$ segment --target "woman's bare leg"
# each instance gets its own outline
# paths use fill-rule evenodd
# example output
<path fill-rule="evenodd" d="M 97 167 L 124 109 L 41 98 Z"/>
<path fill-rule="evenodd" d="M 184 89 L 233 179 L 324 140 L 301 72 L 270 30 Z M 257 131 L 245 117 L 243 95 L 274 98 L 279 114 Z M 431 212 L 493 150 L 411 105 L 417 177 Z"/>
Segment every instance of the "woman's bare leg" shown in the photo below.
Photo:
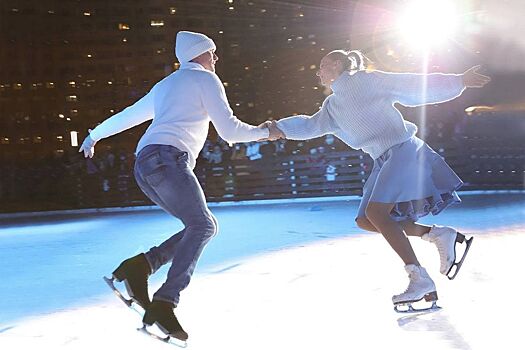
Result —
<path fill-rule="evenodd" d="M 425 234 L 429 232 L 432 226 L 423 225 L 409 220 L 404 221 L 398 222 L 407 236 L 413 236 L 420 237 Z M 366 231 L 379 233 L 379 231 L 367 218 L 363 217 L 358 217 L 356 221 L 357 226 Z"/>
<path fill-rule="evenodd" d="M 366 215 L 368 219 L 372 224 L 380 232 L 406 265 L 414 264 L 415 265 L 420 266 L 419 262 L 405 233 L 402 226 L 391 218 L 390 213 L 395 203 L 388 203 L 370 202 L 366 209 Z"/>

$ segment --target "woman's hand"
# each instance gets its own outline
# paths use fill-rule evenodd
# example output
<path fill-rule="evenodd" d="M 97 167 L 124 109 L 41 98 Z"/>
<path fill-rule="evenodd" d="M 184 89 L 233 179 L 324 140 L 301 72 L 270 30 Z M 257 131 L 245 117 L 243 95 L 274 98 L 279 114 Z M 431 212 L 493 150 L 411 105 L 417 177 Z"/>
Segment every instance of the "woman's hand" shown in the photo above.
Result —
<path fill-rule="evenodd" d="M 481 88 L 491 80 L 492 79 L 488 76 L 483 75 L 477 72 L 481 67 L 480 64 L 469 69 L 465 72 L 463 74 L 463 82 L 466 88 Z"/>

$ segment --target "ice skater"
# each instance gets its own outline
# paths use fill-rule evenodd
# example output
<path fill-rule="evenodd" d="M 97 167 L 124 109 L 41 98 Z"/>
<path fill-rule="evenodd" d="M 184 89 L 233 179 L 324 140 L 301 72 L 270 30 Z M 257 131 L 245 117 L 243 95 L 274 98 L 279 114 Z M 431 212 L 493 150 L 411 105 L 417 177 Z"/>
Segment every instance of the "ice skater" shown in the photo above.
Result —
<path fill-rule="evenodd" d="M 418 260 L 407 237 L 417 236 L 436 245 L 440 256 L 440 272 L 452 279 L 459 271 L 473 238 L 467 239 L 453 228 L 435 225 L 431 227 L 417 223 L 418 219 L 430 213 L 436 215 L 451 204 L 461 201 L 455 191 L 463 184 L 460 179 L 439 155 L 415 135 L 417 131 L 416 125 L 405 120 L 394 104 L 400 103 L 409 107 L 444 102 L 458 97 L 467 88 L 478 88 L 484 86 L 491 78 L 478 73 L 479 66 L 473 67 L 462 74 L 427 74 L 393 73 L 365 69 L 365 58 L 360 51 L 335 50 L 323 57 L 317 75 L 323 85 L 332 89 L 333 93 L 325 99 L 319 111 L 312 116 L 300 115 L 267 122 L 271 131 L 280 132 L 280 136 L 294 140 L 304 140 L 332 133 L 354 149 L 361 149 L 373 158 L 374 166 L 364 188 L 356 220 L 358 226 L 366 231 L 380 232 L 403 261 L 409 277 L 409 284 L 406 290 L 392 298 L 396 311 L 413 311 L 412 303 L 423 300 L 433 303 L 430 308 L 436 307 L 437 294 L 435 284 Z M 465 243 L 465 250 L 460 260 L 456 261 L 456 243 Z"/>
<path fill-rule="evenodd" d="M 152 119 L 151 124 L 137 144 L 134 172 L 137 183 L 146 196 L 169 214 L 181 220 L 185 227 L 158 246 L 153 247 L 148 251 L 123 261 L 107 281 L 114 289 L 113 280 L 124 282 L 129 296 L 128 304 L 135 302 L 146 310 L 143 319 L 144 327 L 155 324 L 168 336 L 184 341 L 189 337 L 175 317 L 174 310 L 178 303 L 181 291 L 187 287 L 198 260 L 206 244 L 218 231 L 218 222 L 206 205 L 204 193 L 193 171 L 197 157 L 206 140 L 210 120 L 223 140 L 231 142 L 247 142 L 264 139 L 274 139 L 278 136 L 270 134 L 266 124 L 258 127 L 244 123 L 235 117 L 229 105 L 222 82 L 215 73 L 215 66 L 218 59 L 215 43 L 208 37 L 199 33 L 179 31 L 176 38 L 176 56 L 181 64 L 180 69 L 158 82 L 147 94 L 132 105 L 112 116 L 91 131 L 79 149 L 87 157 L 93 157 L 96 142 Z M 148 277 L 167 263 L 171 264 L 166 281 L 153 296 L 151 302 L 148 293 Z"/>

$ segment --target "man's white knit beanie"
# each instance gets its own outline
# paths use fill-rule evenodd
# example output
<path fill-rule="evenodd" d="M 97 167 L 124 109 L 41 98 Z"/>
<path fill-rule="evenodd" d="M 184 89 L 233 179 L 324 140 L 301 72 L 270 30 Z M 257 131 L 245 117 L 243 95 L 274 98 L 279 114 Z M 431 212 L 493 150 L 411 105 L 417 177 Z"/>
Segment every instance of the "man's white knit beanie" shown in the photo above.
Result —
<path fill-rule="evenodd" d="M 215 50 L 216 46 L 212 39 L 203 34 L 187 31 L 178 31 L 176 38 L 175 50 L 176 56 L 180 63 L 188 62 L 205 52 L 211 50 Z"/>

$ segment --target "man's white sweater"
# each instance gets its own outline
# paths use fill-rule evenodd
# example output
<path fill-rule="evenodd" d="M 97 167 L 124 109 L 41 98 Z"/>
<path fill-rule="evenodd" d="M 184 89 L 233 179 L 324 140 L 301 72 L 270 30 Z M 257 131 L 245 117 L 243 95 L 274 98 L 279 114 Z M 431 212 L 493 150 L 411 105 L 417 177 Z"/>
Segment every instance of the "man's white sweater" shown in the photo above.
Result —
<path fill-rule="evenodd" d="M 294 116 L 282 119 L 277 122 L 278 127 L 283 131 L 287 139 L 302 140 L 318 137 L 327 134 L 333 134 L 354 149 L 361 149 L 375 159 L 393 146 L 409 139 L 417 133 L 417 126 L 410 122 L 404 120 L 401 114 L 395 107 L 395 103 L 411 106 L 444 102 L 458 97 L 465 89 L 461 75 L 436 73 L 432 74 L 390 73 L 378 71 L 359 71 L 353 74 L 344 71 L 332 84 L 333 93 L 325 99 L 320 110 L 312 116 L 302 115 Z"/>
<path fill-rule="evenodd" d="M 210 121 L 213 123 L 219 135 L 225 140 L 232 143 L 254 141 L 269 137 L 269 132 L 267 128 L 261 129 L 243 122 L 235 117 L 229 105 L 223 85 L 216 74 L 205 69 L 199 64 L 190 62 L 182 64 L 179 70 L 171 74 L 159 82 L 143 97 L 135 103 L 109 118 L 93 130 L 90 135 L 96 141 L 110 136 L 152 119 L 154 119 L 140 140 L 136 149 L 137 154 L 146 146 L 152 144 L 171 145 L 189 153 L 190 166 L 195 167 L 196 159 L 206 140 Z"/>

